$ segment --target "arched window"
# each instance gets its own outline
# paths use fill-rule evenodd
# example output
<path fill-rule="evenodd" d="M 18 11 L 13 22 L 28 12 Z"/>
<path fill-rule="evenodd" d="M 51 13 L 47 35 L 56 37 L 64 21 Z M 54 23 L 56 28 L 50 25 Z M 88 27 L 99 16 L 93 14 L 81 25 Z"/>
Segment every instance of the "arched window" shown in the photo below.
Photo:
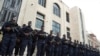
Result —
<path fill-rule="evenodd" d="M 58 4 L 54 3 L 53 6 L 53 13 L 58 16 L 60 17 L 60 8 Z"/>

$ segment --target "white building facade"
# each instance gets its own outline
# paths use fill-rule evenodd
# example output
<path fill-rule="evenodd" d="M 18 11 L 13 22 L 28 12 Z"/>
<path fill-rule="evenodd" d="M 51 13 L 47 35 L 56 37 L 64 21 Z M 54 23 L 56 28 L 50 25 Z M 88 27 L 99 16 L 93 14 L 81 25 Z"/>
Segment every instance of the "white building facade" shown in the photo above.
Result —
<path fill-rule="evenodd" d="M 12 9 L 12 8 L 8 6 L 6 6 L 10 8 L 7 10 L 11 9 L 13 10 L 9 10 L 12 12 L 10 13 L 14 13 L 14 15 L 18 17 L 18 21 L 17 21 L 20 26 L 24 25 L 22 24 L 26 24 L 29 22 L 27 21 L 32 21 L 32 28 L 34 29 L 38 29 L 39 31 L 42 25 L 43 24 L 44 24 L 45 32 L 49 33 L 51 29 L 52 31 L 53 29 L 54 34 L 58 32 L 61 34 L 61 38 L 64 33 L 65 35 L 66 33 L 67 37 L 71 37 L 72 39 L 72 41 L 77 40 L 82 41 L 80 42 L 85 42 L 85 32 L 84 21 L 82 16 L 84 15 L 81 14 L 81 10 L 79 8 L 75 7 L 76 8 L 71 8 L 71 9 L 67 6 L 60 0 L 19 0 L 21 1 L 15 0 L 9 0 L 11 2 L 8 3 L 9 5 L 12 4 L 12 1 L 16 1 L 13 4 L 15 3 L 15 7 Z M 12 17 L 9 17 L 9 21 L 8 18 L 9 14 L 7 15 L 6 16 L 6 18 L 3 22 L 7 21 L 8 20 L 9 22 L 10 18 Z M 3 17 L 1 17 L 0 20 L 2 22 L 1 18 L 2 20 L 3 18 Z M 5 10 L 3 9 L 0 11 L 2 12 Z M 4 14 L 0 15 L 0 16 L 4 16 L 5 16 Z M 5 0 L 5 1 L 9 1 L 7 0 Z M 16 4 L 20 3 L 19 4 L 19 5 Z"/>
<path fill-rule="evenodd" d="M 80 40 L 82 42 L 87 43 L 86 39 L 87 41 L 86 32 L 86 31 L 84 23 L 86 23 L 84 21 L 84 17 L 82 12 L 80 8 L 76 7 L 74 7 L 70 9 L 70 18 L 71 24 L 70 22 L 71 28 L 71 35 L 73 38 L 73 40 Z M 79 37 L 80 37 L 80 38 L 79 39 Z"/>

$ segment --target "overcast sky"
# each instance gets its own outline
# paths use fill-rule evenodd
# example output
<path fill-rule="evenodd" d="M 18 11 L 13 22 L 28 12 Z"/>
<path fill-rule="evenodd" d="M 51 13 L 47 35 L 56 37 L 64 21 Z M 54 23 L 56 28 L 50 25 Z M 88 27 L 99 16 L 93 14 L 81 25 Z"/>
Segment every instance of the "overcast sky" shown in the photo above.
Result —
<path fill-rule="evenodd" d="M 61 0 L 64 1 L 64 2 L 67 6 L 71 8 L 75 6 L 79 6 L 77 7 L 81 8 L 82 11 L 84 15 L 85 22 L 86 30 L 93 33 L 97 36 L 97 37 L 100 42 L 100 0 Z"/>

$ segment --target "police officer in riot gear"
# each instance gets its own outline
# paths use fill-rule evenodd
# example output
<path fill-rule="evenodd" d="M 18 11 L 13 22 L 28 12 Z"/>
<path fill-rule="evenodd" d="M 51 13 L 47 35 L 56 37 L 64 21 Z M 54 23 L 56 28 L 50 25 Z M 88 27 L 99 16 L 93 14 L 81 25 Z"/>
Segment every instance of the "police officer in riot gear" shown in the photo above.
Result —
<path fill-rule="evenodd" d="M 23 56 L 26 46 L 28 47 L 27 54 L 28 55 L 30 55 L 30 53 L 32 42 L 30 35 L 29 30 L 28 28 L 24 28 L 23 30 L 22 28 L 23 34 L 21 40 L 21 44 L 19 54 L 21 56 Z"/>
<path fill-rule="evenodd" d="M 83 54 L 82 42 L 80 42 L 79 47 L 79 56 L 82 56 Z"/>
<path fill-rule="evenodd" d="M 32 56 L 34 52 L 37 39 L 37 33 L 38 31 L 37 30 L 33 30 L 31 26 L 32 26 L 32 21 L 29 21 L 28 24 L 27 28 L 28 27 L 30 29 L 30 33 L 32 38 L 32 48 L 30 54 Z"/>
<path fill-rule="evenodd" d="M 79 44 L 77 40 L 74 40 L 74 54 L 75 56 L 79 56 L 79 48 L 78 45 L 79 47 L 78 43 Z"/>
<path fill-rule="evenodd" d="M 20 32 L 17 36 L 16 44 L 15 49 L 15 53 L 14 51 L 15 56 L 17 56 L 19 54 L 21 42 L 22 34 L 23 36 L 22 28 L 25 28 L 26 26 L 26 24 L 23 24 L 22 27 L 21 26 L 19 32 Z"/>
<path fill-rule="evenodd" d="M 8 54 L 10 56 L 11 56 L 16 43 L 16 40 L 17 36 L 16 36 L 18 32 L 18 28 L 17 30 L 18 24 L 16 22 L 16 17 L 13 17 L 13 19 L 11 21 L 5 22 L 3 26 L 2 27 L 1 31 L 3 32 L 2 44 L 1 49 L 2 56 Z M 8 49 L 8 47 L 9 47 L 9 48 Z"/>
<path fill-rule="evenodd" d="M 37 38 L 38 36 L 37 47 L 37 56 L 44 56 L 45 52 L 45 50 L 46 44 L 45 46 L 46 42 L 46 32 L 44 32 L 44 26 L 42 26 L 40 32 L 39 30 L 38 34 Z"/>
<path fill-rule="evenodd" d="M 25 49 L 27 46 L 27 56 L 31 56 L 32 43 L 32 35 L 31 37 L 32 31 L 31 24 L 32 23 L 28 22 L 28 26 L 22 28 L 22 34 L 21 38 L 22 36 L 21 41 L 21 45 L 19 53 L 20 56 L 23 56 L 24 54 Z"/>
<path fill-rule="evenodd" d="M 46 56 L 54 56 L 55 43 L 53 33 L 52 29 L 50 32 L 50 33 L 47 38 L 46 43 L 47 44 L 46 49 Z"/>
<path fill-rule="evenodd" d="M 74 54 L 74 43 L 72 41 L 69 46 L 70 50 L 69 51 L 69 56 L 73 56 Z"/>
<path fill-rule="evenodd" d="M 17 36 L 15 48 L 15 53 L 14 51 L 15 56 L 17 56 L 19 52 L 20 48 L 21 39 L 21 27 L 19 27 L 19 31 L 20 33 L 17 34 Z"/>
<path fill-rule="evenodd" d="M 33 34 L 31 35 L 32 37 L 32 47 L 31 52 L 31 56 L 33 55 L 36 47 L 37 36 L 38 30 L 34 29 L 36 30 L 33 30 Z"/>
<path fill-rule="evenodd" d="M 55 46 L 55 56 L 61 56 L 61 52 L 62 54 L 61 49 L 62 51 L 61 44 L 60 33 L 57 33 L 57 36 L 55 38 L 56 45 Z"/>
<path fill-rule="evenodd" d="M 62 40 L 62 56 L 67 56 L 68 54 L 68 40 L 66 39 L 66 35 L 64 33 Z"/>

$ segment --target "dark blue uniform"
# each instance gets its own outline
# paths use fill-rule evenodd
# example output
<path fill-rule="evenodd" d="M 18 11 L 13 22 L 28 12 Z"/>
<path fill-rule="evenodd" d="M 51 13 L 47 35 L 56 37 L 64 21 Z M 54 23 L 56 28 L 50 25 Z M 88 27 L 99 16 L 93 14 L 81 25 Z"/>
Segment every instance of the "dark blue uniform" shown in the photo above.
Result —
<path fill-rule="evenodd" d="M 46 41 L 47 46 L 46 47 L 46 56 L 54 56 L 55 45 L 54 36 L 50 35 L 49 35 Z"/>
<path fill-rule="evenodd" d="M 15 52 L 14 51 L 15 56 L 17 56 L 19 54 L 20 48 L 21 38 L 22 30 L 21 32 L 21 27 L 19 25 L 18 30 L 19 28 L 19 33 L 17 33 L 17 40 L 16 41 Z"/>
<path fill-rule="evenodd" d="M 56 36 L 55 39 L 56 44 L 55 45 L 55 56 L 61 56 L 62 50 L 61 44 L 61 40 L 59 36 Z"/>
<path fill-rule="evenodd" d="M 83 46 L 80 42 L 79 47 L 79 56 L 83 56 L 84 54 L 83 55 L 84 49 L 83 51 Z"/>
<path fill-rule="evenodd" d="M 37 38 L 37 32 L 39 31 L 35 30 L 34 29 L 32 36 L 31 34 L 32 38 L 32 44 L 31 55 L 32 56 L 35 50 Z"/>
<path fill-rule="evenodd" d="M 79 49 L 78 44 L 75 44 L 75 49 L 73 50 L 75 50 L 74 54 L 75 56 L 79 56 Z"/>
<path fill-rule="evenodd" d="M 68 54 L 68 40 L 63 38 L 62 41 L 62 56 L 67 56 Z"/>
<path fill-rule="evenodd" d="M 3 34 L 2 42 L 1 51 L 2 55 L 7 55 L 5 54 L 12 55 L 12 53 L 16 43 L 16 35 L 17 31 L 16 27 L 19 26 L 17 24 L 13 24 L 13 23 L 9 21 L 10 22 L 6 22 L 3 26 L 1 30 L 2 30 Z M 11 29 L 6 29 L 9 28 Z M 9 47 L 9 48 L 8 49 L 8 47 Z"/>
<path fill-rule="evenodd" d="M 86 47 L 86 45 L 83 45 L 83 51 L 84 49 L 83 56 L 86 56 L 87 52 Z"/>
<path fill-rule="evenodd" d="M 74 43 L 72 41 L 69 46 L 69 56 L 73 56 L 74 54 L 74 45 L 73 47 Z"/>
<path fill-rule="evenodd" d="M 19 55 L 23 56 L 26 46 L 27 48 L 27 56 L 30 56 L 30 54 L 32 46 L 32 38 L 30 34 L 30 29 L 27 27 L 23 28 L 22 27 L 22 32 L 23 32 L 21 40 L 21 45 Z"/>
<path fill-rule="evenodd" d="M 46 32 L 40 31 L 39 30 L 38 35 L 37 48 L 37 56 L 44 56 L 45 52 L 45 48 L 46 44 L 45 46 L 46 42 Z"/>

